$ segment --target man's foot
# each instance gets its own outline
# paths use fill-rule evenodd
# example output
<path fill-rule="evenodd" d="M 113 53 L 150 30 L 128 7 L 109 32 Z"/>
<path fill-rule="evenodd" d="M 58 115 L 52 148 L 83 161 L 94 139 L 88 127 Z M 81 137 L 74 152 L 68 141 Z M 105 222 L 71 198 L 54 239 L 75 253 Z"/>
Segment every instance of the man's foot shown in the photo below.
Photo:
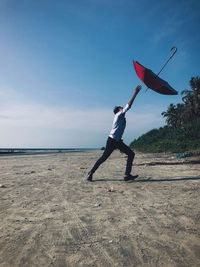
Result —
<path fill-rule="evenodd" d="M 87 180 L 91 182 L 92 182 L 93 174 L 90 170 L 90 172 L 88 174 Z"/>
<path fill-rule="evenodd" d="M 125 175 L 124 177 L 124 181 L 129 181 L 134 180 L 139 176 L 137 175 L 134 176 L 130 174 L 129 175 Z"/>

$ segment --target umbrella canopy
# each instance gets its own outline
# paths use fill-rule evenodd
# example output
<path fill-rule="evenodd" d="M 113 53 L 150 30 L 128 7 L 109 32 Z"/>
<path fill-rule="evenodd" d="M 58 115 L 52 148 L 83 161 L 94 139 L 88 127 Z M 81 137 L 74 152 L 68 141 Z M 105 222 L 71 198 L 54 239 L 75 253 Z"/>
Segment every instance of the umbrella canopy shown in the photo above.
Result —
<path fill-rule="evenodd" d="M 136 72 L 140 80 L 149 88 L 153 90 L 158 93 L 166 95 L 176 95 L 179 93 L 174 89 L 165 81 L 159 77 L 149 69 L 147 68 L 146 68 L 136 61 L 133 61 L 133 62 L 135 69 Z"/>

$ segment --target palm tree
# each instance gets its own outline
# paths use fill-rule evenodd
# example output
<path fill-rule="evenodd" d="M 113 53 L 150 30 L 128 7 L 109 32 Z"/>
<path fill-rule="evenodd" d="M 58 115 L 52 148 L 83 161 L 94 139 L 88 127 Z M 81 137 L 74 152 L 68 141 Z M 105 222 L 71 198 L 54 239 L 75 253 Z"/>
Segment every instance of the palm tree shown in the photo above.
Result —
<path fill-rule="evenodd" d="M 174 129 L 188 122 L 195 121 L 200 118 L 200 77 L 196 76 L 198 77 L 195 77 L 191 78 L 190 82 L 191 90 L 183 90 L 181 93 L 183 97 L 182 96 L 183 103 L 175 105 L 171 103 L 166 112 L 161 113 L 163 117 L 166 117 L 166 124 Z"/>
<path fill-rule="evenodd" d="M 166 117 L 166 121 L 167 125 L 175 129 L 176 127 L 176 108 L 174 104 L 170 104 L 170 105 L 167 110 L 166 112 L 162 112 L 161 115 L 164 117 Z"/>
<path fill-rule="evenodd" d="M 198 77 L 192 77 L 190 81 L 190 85 L 192 90 L 184 90 L 180 93 L 183 95 L 182 99 L 186 107 L 186 116 L 188 121 L 191 121 L 196 120 L 199 118 L 200 114 L 200 77 L 196 76 Z"/>
<path fill-rule="evenodd" d="M 176 109 L 176 127 L 179 127 L 184 124 L 185 121 L 186 123 L 185 114 L 186 110 L 185 105 L 181 103 L 182 104 L 178 103 L 180 104 L 177 104 L 175 111 Z"/>

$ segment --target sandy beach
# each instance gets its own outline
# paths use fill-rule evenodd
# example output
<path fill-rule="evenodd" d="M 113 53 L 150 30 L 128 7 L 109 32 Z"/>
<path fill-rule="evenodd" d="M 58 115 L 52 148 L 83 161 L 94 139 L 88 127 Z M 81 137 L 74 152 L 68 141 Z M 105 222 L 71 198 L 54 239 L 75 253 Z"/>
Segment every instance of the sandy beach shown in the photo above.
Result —
<path fill-rule="evenodd" d="M 37 266 L 103 266 L 162 266 L 166 267 L 179 266 L 200 266 L 200 206 L 199 202 L 200 188 L 200 159 L 192 157 L 183 159 L 176 159 L 172 154 L 148 154 L 136 153 L 132 174 L 139 174 L 138 179 L 132 182 L 123 182 L 126 159 L 125 155 L 115 151 L 111 156 L 96 172 L 92 183 L 86 181 L 87 173 L 103 151 L 86 151 L 81 152 L 29 155 L 0 156 L 0 163 L 0 263 L 0 267 Z"/>

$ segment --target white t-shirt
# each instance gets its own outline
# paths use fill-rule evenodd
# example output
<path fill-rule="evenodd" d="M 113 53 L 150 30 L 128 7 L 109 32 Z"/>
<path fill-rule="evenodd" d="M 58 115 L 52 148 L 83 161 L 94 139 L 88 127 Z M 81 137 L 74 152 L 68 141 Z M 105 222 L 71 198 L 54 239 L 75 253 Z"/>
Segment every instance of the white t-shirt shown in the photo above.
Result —
<path fill-rule="evenodd" d="M 122 110 L 115 114 L 111 131 L 109 135 L 109 137 L 110 137 L 116 140 L 116 141 L 120 141 L 124 132 L 126 126 L 126 122 L 125 113 L 132 107 L 127 104 Z"/>

